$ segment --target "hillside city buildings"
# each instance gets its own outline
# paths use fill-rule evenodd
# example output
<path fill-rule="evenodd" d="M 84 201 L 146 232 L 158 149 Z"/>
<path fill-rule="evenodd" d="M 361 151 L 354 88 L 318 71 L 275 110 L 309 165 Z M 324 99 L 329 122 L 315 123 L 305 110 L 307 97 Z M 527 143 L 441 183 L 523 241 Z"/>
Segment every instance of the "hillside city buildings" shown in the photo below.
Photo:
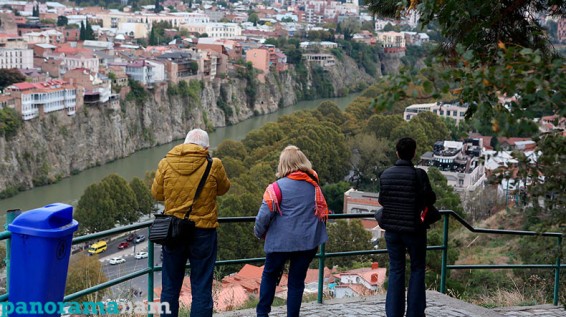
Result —
<path fill-rule="evenodd" d="M 30 87 L 17 83 L 5 89 L 0 105 L 15 108 L 26 122 L 55 111 L 63 111 L 72 116 L 79 108 L 96 104 L 111 106 L 125 98 L 129 91 L 128 80 L 135 80 L 147 89 L 180 81 L 201 80 L 213 81 L 228 77 L 236 72 L 239 62 L 250 62 L 258 72 L 258 79 L 262 82 L 269 73 L 288 71 L 288 58 L 278 47 L 264 43 L 266 39 L 288 37 L 314 31 L 325 31 L 324 23 L 374 23 L 358 1 L 276 1 L 270 8 L 258 1 L 251 1 L 258 20 L 252 20 L 248 4 L 237 2 L 224 7 L 213 1 L 204 1 L 200 4 L 171 0 L 164 1 L 162 11 L 154 13 L 155 5 L 137 7 L 125 6 L 122 10 L 66 5 L 55 2 L 2 1 L 0 12 L 0 69 L 19 69 L 28 82 L 38 83 L 41 87 Z M 382 47 L 385 54 L 405 55 L 406 45 L 420 45 L 429 39 L 425 33 L 382 31 L 389 26 L 412 23 L 415 15 L 398 20 L 376 20 L 372 31 L 364 30 L 352 35 L 351 40 Z M 334 67 L 337 61 L 331 51 L 339 46 L 336 42 L 316 40 L 300 42 L 301 62 L 327 69 Z M 45 98 L 27 99 L 34 89 L 42 89 L 42 94 L 59 95 L 63 85 L 75 87 L 76 98 L 71 102 L 67 93 L 53 104 Z M 83 39 L 86 33 L 81 31 L 81 27 L 88 28 L 89 38 Z M 35 8 L 39 10 L 39 16 L 34 16 Z"/>

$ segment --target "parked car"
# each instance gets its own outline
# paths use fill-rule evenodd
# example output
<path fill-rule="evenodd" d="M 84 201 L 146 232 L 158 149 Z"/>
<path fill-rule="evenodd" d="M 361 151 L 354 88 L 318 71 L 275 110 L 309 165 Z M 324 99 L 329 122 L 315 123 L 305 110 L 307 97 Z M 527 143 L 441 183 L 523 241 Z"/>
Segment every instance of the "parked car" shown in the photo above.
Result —
<path fill-rule="evenodd" d="M 126 239 L 127 242 L 133 242 L 135 238 L 135 235 L 134 234 L 130 234 Z"/>
<path fill-rule="evenodd" d="M 141 259 L 149 257 L 148 256 L 148 252 L 138 252 L 135 254 L 135 258 L 137 259 Z"/>
<path fill-rule="evenodd" d="M 147 238 L 143 235 L 138 235 L 135 239 L 135 243 L 139 243 L 144 241 Z"/>
<path fill-rule="evenodd" d="M 112 265 L 124 263 L 127 261 L 122 257 L 114 257 L 110 259 L 109 263 Z"/>
<path fill-rule="evenodd" d="M 118 249 L 124 249 L 129 247 L 129 242 L 125 241 L 126 242 L 122 242 L 118 245 Z"/>

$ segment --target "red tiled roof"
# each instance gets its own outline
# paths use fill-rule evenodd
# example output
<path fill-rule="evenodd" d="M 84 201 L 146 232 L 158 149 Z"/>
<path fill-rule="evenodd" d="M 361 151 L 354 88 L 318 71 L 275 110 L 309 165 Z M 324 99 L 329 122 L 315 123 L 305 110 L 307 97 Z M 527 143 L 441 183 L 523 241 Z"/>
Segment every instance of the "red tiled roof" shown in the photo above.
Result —
<path fill-rule="evenodd" d="M 57 85 L 61 86 L 67 84 L 67 82 L 62 80 L 50 80 L 52 81 L 44 82 L 33 83 L 23 82 L 10 85 L 15 87 L 19 90 L 40 89 L 49 89 L 47 90 L 53 89 L 53 87 Z"/>
<path fill-rule="evenodd" d="M 261 278 L 263 271 L 263 265 L 262 267 L 258 267 L 253 265 L 247 264 L 243 265 L 245 266 L 236 274 L 244 278 Z"/>
<path fill-rule="evenodd" d="M 374 229 L 377 225 L 378 227 L 377 221 L 373 219 L 360 219 L 360 221 L 365 230 L 369 230 Z"/>

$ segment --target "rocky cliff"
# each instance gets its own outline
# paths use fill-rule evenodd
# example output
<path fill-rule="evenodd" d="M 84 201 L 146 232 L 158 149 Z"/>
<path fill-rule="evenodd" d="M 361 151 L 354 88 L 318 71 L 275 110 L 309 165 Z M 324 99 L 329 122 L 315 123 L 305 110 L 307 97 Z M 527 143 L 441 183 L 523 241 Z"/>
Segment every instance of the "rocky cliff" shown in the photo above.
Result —
<path fill-rule="evenodd" d="M 85 169 L 125 157 L 139 150 L 183 138 L 190 129 L 197 127 L 210 129 L 236 123 L 253 116 L 272 112 L 295 103 L 301 98 L 340 96 L 370 83 L 374 80 L 347 57 L 332 67 L 324 70 L 318 67 L 302 67 L 302 74 L 294 67 L 283 73 L 267 75 L 262 81 L 236 74 L 225 78 L 193 84 L 189 93 L 167 84 L 158 85 L 141 96 L 133 96 L 113 107 L 107 104 L 92 106 L 82 106 L 74 116 L 68 116 L 62 111 L 48 114 L 43 117 L 26 121 L 16 136 L 8 139 L 0 136 L 0 192 L 4 196 L 23 190 L 51 183 Z"/>

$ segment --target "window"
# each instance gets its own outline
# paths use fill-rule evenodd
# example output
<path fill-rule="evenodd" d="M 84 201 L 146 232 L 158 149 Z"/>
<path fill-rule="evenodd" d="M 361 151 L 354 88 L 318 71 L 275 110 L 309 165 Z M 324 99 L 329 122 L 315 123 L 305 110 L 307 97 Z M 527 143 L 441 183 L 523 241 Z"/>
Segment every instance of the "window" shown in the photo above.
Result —
<path fill-rule="evenodd" d="M 450 110 L 446 111 L 446 115 L 449 116 L 450 116 L 450 111 L 448 111 Z"/>

